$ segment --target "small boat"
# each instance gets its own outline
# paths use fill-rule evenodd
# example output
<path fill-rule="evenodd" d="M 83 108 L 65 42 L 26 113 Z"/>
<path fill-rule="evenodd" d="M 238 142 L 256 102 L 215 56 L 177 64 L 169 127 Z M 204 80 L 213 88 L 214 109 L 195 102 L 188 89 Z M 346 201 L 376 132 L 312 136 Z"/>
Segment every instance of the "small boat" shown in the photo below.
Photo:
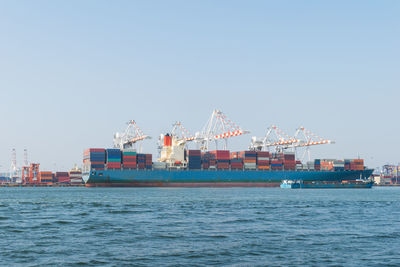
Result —
<path fill-rule="evenodd" d="M 340 181 L 312 181 L 292 180 L 283 180 L 281 184 L 280 185 L 281 188 L 296 189 L 332 189 L 359 188 L 370 188 L 373 186 L 374 182 L 370 180 L 362 180 Z"/>

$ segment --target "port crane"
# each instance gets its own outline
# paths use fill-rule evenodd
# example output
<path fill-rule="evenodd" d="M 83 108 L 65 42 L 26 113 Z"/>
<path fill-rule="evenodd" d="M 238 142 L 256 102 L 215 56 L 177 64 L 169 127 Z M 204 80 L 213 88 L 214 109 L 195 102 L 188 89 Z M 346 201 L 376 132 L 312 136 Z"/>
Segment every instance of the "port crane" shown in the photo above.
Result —
<path fill-rule="evenodd" d="M 173 124 L 173 128 L 171 132 L 171 135 L 183 140 L 183 141 L 188 142 L 193 141 L 194 139 L 194 138 L 188 130 L 184 127 L 180 121 L 177 121 L 177 122 Z"/>
<path fill-rule="evenodd" d="M 281 129 L 275 125 L 271 125 L 267 130 L 265 137 L 262 138 L 252 137 L 250 146 L 249 147 L 250 150 L 261 151 L 265 150 L 269 151 L 273 147 L 276 152 L 282 152 L 283 150 L 288 148 L 294 144 L 298 143 L 299 141 L 298 139 L 291 137 L 285 132 Z"/>
<path fill-rule="evenodd" d="M 146 139 L 151 139 L 151 137 L 147 135 L 145 135 L 141 129 L 138 126 L 134 120 L 131 120 L 127 122 L 128 125 L 124 133 L 120 133 L 118 132 L 114 134 L 114 147 L 117 148 L 121 149 L 130 148 L 136 146 L 136 142 L 142 141 Z M 141 144 L 139 150 L 140 152 L 142 149 Z"/>
<path fill-rule="evenodd" d="M 224 142 L 223 149 L 227 149 L 228 139 L 235 136 L 238 136 L 249 133 L 249 131 L 243 129 L 237 125 L 226 116 L 222 111 L 215 109 L 207 122 L 201 131 L 196 133 L 195 136 L 194 141 L 199 145 L 201 150 L 208 150 L 210 142 L 215 141 L 216 148 L 218 149 L 218 141 L 223 140 Z"/>
<path fill-rule="evenodd" d="M 24 184 L 32 184 L 39 183 L 39 168 L 40 164 L 36 163 L 31 163 L 30 166 L 25 166 L 22 168 L 21 183 Z"/>
<path fill-rule="evenodd" d="M 20 169 L 17 165 L 16 153 L 16 149 L 14 148 L 13 147 L 11 154 L 11 163 L 9 173 L 9 178 L 10 182 L 13 182 L 20 183 L 21 171 L 21 167 Z"/>
<path fill-rule="evenodd" d="M 293 146 L 294 149 L 297 155 L 297 148 L 305 148 L 305 149 L 301 158 L 302 159 L 304 159 L 307 154 L 309 162 L 311 160 L 310 149 L 311 146 L 327 144 L 335 144 L 335 141 L 325 139 L 320 137 L 309 130 L 302 126 L 300 126 L 296 131 L 294 138 L 300 141 L 294 145 Z"/>
<path fill-rule="evenodd" d="M 267 130 L 265 137 L 263 138 L 252 137 L 251 143 L 248 149 L 258 151 L 266 150 L 268 151 L 274 148 L 276 152 L 282 152 L 287 149 L 290 149 L 298 154 L 298 149 L 303 148 L 305 149 L 300 159 L 304 159 L 308 154 L 308 160 L 311 160 L 310 149 L 311 146 L 326 144 L 333 144 L 336 142 L 329 140 L 320 137 L 309 130 L 302 126 L 298 127 L 293 137 L 292 137 L 287 134 L 282 130 L 276 126 L 272 124 Z"/>

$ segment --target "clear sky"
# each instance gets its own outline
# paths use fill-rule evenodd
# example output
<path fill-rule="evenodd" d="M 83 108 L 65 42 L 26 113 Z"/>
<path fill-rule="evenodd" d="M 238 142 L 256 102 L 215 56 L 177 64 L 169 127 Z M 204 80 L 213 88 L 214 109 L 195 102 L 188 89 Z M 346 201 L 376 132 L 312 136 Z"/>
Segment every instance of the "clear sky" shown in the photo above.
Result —
<path fill-rule="evenodd" d="M 158 134 L 171 130 L 171 124 L 180 119 L 191 132 L 200 131 L 214 108 L 220 109 L 241 126 L 251 131 L 249 135 L 230 140 L 230 150 L 246 149 L 252 135 L 263 136 L 268 126 L 274 123 L 293 135 L 298 126 L 303 125 L 320 135 L 336 141 L 335 145 L 318 146 L 312 150 L 312 157 L 335 158 L 365 158 L 368 166 L 375 167 L 389 162 L 400 163 L 399 89 L 400 79 L 400 1 L 153 1 L 0 1 L 0 96 L 1 106 L 0 171 L 7 171 L 10 165 L 12 148 L 17 148 L 17 159 L 21 164 L 24 148 L 28 148 L 30 161 L 40 162 L 43 170 L 70 169 L 74 163 L 81 163 L 83 149 L 90 147 L 111 147 L 114 132 L 124 130 L 127 120 L 135 119 L 144 131 L 154 138 L 142 144 L 145 151 L 155 153 Z"/>

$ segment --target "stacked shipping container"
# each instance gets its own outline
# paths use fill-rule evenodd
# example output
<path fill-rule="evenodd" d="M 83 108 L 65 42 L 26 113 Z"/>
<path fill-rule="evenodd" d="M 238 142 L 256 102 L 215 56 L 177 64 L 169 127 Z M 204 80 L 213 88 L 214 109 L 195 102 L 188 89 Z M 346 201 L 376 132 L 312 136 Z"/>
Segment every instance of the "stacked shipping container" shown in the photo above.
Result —
<path fill-rule="evenodd" d="M 321 169 L 324 170 L 344 171 L 347 170 L 364 170 L 364 160 L 362 159 L 355 159 L 349 160 L 351 159 L 340 160 L 328 159 L 325 159 L 321 160 Z"/>
<path fill-rule="evenodd" d="M 208 152 L 215 158 L 216 164 L 217 169 L 229 169 L 230 167 L 230 151 L 228 150 L 217 150 L 213 151 Z"/>
<path fill-rule="evenodd" d="M 187 151 L 188 167 L 190 169 L 201 169 L 201 151 L 199 150 L 189 150 Z"/>
<path fill-rule="evenodd" d="M 321 169 L 324 170 L 333 170 L 333 161 L 335 160 L 329 159 L 330 160 L 325 159 L 323 160 L 321 160 Z"/>
<path fill-rule="evenodd" d="M 254 170 L 257 169 L 257 152 L 255 151 L 242 151 L 238 153 L 240 157 L 243 161 L 244 169 L 250 170 Z"/>
<path fill-rule="evenodd" d="M 142 154 L 138 153 L 137 156 L 137 167 L 140 169 L 151 169 L 152 167 L 152 154 Z"/>
<path fill-rule="evenodd" d="M 104 170 L 105 166 L 109 169 L 121 169 L 122 166 L 127 169 L 152 169 L 152 154 L 139 154 L 133 149 L 125 149 L 121 151 L 120 149 L 92 149 L 94 148 L 85 150 L 84 155 L 84 165 L 90 168 L 100 170 Z"/>
<path fill-rule="evenodd" d="M 364 170 L 364 160 L 362 159 L 355 159 L 350 162 L 350 169 L 353 170 Z"/>
<path fill-rule="evenodd" d="M 257 154 L 257 165 L 258 169 L 263 170 L 269 170 L 270 168 L 270 153 L 265 151 L 258 151 Z"/>
<path fill-rule="evenodd" d="M 104 170 L 104 168 L 106 157 L 106 151 L 105 149 L 95 148 L 91 148 L 84 151 L 84 160 L 83 158 L 84 165 L 88 166 L 90 170 L 90 168 L 101 170 Z"/>
<path fill-rule="evenodd" d="M 228 150 L 217 150 L 202 153 L 200 150 L 187 150 L 185 155 L 188 162 L 188 169 L 216 169 L 225 170 L 230 169 L 235 170 L 239 170 L 243 169 L 248 170 L 297 170 L 332 170 L 336 171 L 353 170 L 364 170 L 364 161 L 361 159 L 348 160 L 316 159 L 304 165 L 299 161 L 296 161 L 294 152 L 276 153 L 272 153 L 264 151 L 251 151 L 231 152 Z M 133 149 L 126 149 L 122 150 L 116 149 L 99 149 L 93 148 L 85 150 L 84 155 L 84 164 L 92 169 L 103 170 L 106 162 L 107 169 L 120 169 L 122 162 L 125 169 L 152 169 L 152 154 L 139 154 Z M 58 181 L 61 183 L 68 183 L 69 175 L 61 173 L 56 173 L 54 181 Z M 161 168 L 165 168 L 167 164 L 162 164 Z"/>
<path fill-rule="evenodd" d="M 39 174 L 39 181 L 40 183 L 51 184 L 53 183 L 53 173 L 49 171 L 40 171 Z"/>
<path fill-rule="evenodd" d="M 284 169 L 287 170 L 295 170 L 296 167 L 295 154 L 294 152 L 286 152 L 284 153 L 283 154 L 283 161 Z"/>
<path fill-rule="evenodd" d="M 108 149 L 106 150 L 107 164 L 107 169 L 120 169 L 121 167 L 121 150 L 119 149 Z"/>
<path fill-rule="evenodd" d="M 283 161 L 279 159 L 271 159 L 271 164 L 270 166 L 271 170 L 282 170 L 283 168 Z"/>
<path fill-rule="evenodd" d="M 334 171 L 344 171 L 345 169 L 345 161 L 343 160 L 334 160 L 333 163 L 333 167 Z"/>
<path fill-rule="evenodd" d="M 56 178 L 56 182 L 57 182 L 61 184 L 68 184 L 72 181 L 70 181 L 69 173 L 67 172 L 56 172 L 55 176 Z M 103 167 L 104 169 L 104 165 L 103 163 Z"/>
<path fill-rule="evenodd" d="M 243 160 L 240 156 L 240 153 L 238 152 L 231 152 L 230 157 L 230 162 L 232 171 L 233 170 L 243 170 Z"/>
<path fill-rule="evenodd" d="M 136 169 L 137 167 L 137 155 L 136 150 L 132 149 L 124 149 L 122 152 L 122 156 L 123 168 L 126 169 Z"/>
<path fill-rule="evenodd" d="M 206 152 L 202 154 L 202 163 L 203 169 L 216 169 L 216 162 L 215 155 L 208 152 Z"/>
<path fill-rule="evenodd" d="M 152 169 L 152 154 L 145 154 L 145 168 L 148 169 Z"/>
<path fill-rule="evenodd" d="M 138 169 L 145 169 L 146 167 L 146 155 L 144 154 L 138 153 L 137 156 L 137 165 Z"/>
<path fill-rule="evenodd" d="M 70 183 L 73 185 L 77 185 L 82 184 L 83 180 L 82 182 L 82 171 L 77 169 L 73 170 L 72 169 L 69 173 Z"/>
<path fill-rule="evenodd" d="M 314 169 L 317 170 L 321 170 L 321 160 L 319 159 L 315 159 L 314 162 Z"/>
<path fill-rule="evenodd" d="M 269 156 L 271 156 L 270 161 L 270 169 L 273 170 L 282 170 L 283 168 L 283 154 L 281 153 L 273 153 Z"/>
<path fill-rule="evenodd" d="M 351 170 L 351 160 L 347 159 L 345 159 L 344 162 L 344 166 L 345 170 Z"/>

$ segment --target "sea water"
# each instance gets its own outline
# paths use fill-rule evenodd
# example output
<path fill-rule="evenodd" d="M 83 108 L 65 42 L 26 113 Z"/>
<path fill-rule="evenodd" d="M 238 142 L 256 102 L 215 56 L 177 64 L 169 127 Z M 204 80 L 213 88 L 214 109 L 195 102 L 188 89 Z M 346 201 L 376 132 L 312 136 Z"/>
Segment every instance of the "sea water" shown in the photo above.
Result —
<path fill-rule="evenodd" d="M 400 188 L 376 187 L 372 189 L 301 189 L 297 190 L 274 188 L 0 188 L 0 266 L 213 266 L 355 266 L 400 265 Z"/>

